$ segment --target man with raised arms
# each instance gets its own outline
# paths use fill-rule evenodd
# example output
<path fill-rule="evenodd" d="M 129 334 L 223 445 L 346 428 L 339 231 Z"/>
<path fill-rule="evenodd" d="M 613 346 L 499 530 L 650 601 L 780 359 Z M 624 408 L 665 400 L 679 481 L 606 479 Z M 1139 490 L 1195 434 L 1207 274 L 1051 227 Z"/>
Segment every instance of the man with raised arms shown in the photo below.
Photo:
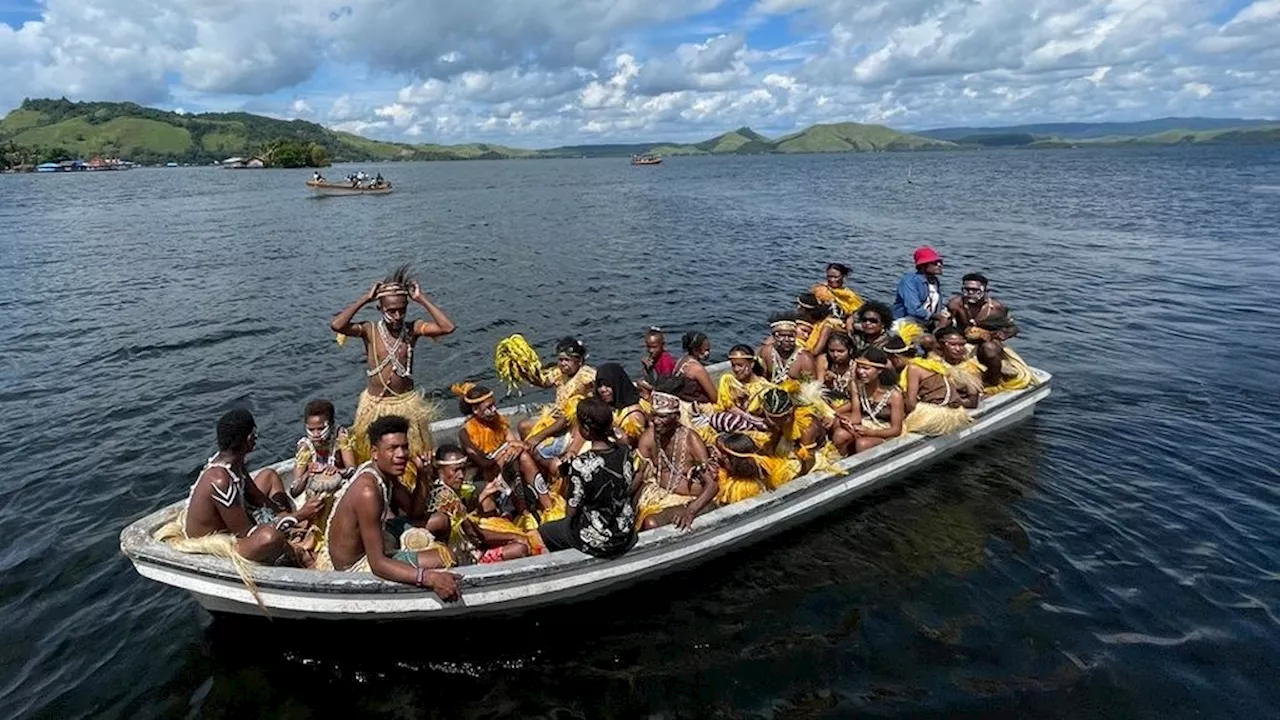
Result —
<path fill-rule="evenodd" d="M 411 452 L 415 455 L 429 455 L 432 448 L 430 424 L 434 419 L 434 412 L 415 385 L 413 375 L 413 354 L 417 340 L 422 337 L 437 338 L 452 333 L 456 326 L 426 295 L 410 274 L 408 266 L 402 266 L 382 281 L 376 283 L 354 303 L 340 312 L 331 322 L 331 329 L 339 335 L 340 344 L 345 337 L 358 337 L 363 340 L 366 353 L 367 388 L 361 394 L 352 429 L 354 450 L 359 463 L 372 457 L 366 431 L 378 417 L 394 415 L 406 418 L 410 424 L 408 434 Z M 362 307 L 376 300 L 383 317 L 375 322 L 353 322 Z M 406 323 L 406 312 L 410 298 L 427 310 L 430 319 Z M 410 465 L 403 479 L 407 487 L 412 488 L 417 469 Z"/>
<path fill-rule="evenodd" d="M 458 597 L 458 577 L 438 569 L 453 563 L 447 549 L 431 549 L 419 552 L 404 550 L 388 552 L 383 520 L 389 506 L 414 519 L 424 519 L 427 505 L 426 482 L 418 483 L 411 492 L 398 481 L 410 464 L 409 436 L 410 426 L 408 419 L 396 416 L 383 416 L 374 421 L 366 431 L 373 457 L 358 468 L 352 481 L 336 494 L 326 542 L 317 559 L 317 569 L 353 572 L 371 572 L 380 578 L 431 589 L 443 600 L 452 601 Z M 414 460 L 420 467 L 429 461 L 417 455 Z"/>
<path fill-rule="evenodd" d="M 255 420 L 249 410 L 237 409 L 226 413 L 218 420 L 217 437 L 219 452 L 209 459 L 190 490 L 182 519 L 182 534 L 188 540 L 223 533 L 236 537 L 236 553 L 250 561 L 275 565 L 296 565 L 297 559 L 284 534 L 300 521 L 310 520 L 322 508 L 322 499 L 316 496 L 294 512 L 278 504 L 287 501 L 280 476 L 268 467 L 250 479 L 245 459 L 256 447 L 257 436 Z M 270 522 L 258 524 L 252 519 L 255 512 L 265 518 L 270 517 Z"/>

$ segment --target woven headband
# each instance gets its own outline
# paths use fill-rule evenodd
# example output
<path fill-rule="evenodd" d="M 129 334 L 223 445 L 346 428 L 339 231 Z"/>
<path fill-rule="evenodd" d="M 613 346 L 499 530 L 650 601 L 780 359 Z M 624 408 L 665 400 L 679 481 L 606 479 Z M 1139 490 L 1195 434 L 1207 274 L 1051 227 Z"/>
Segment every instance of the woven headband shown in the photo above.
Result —
<path fill-rule="evenodd" d="M 790 320 L 780 320 L 771 323 L 770 326 L 773 330 L 790 330 L 794 331 L 796 329 L 797 325 L 796 321 Z"/>
<path fill-rule="evenodd" d="M 408 291 L 406 287 L 398 283 L 381 283 L 375 297 L 379 299 L 392 296 L 408 296 Z"/>
<path fill-rule="evenodd" d="M 861 365 L 881 369 L 888 369 L 892 367 L 892 365 L 876 363 L 860 356 L 854 360 L 855 363 Z"/>

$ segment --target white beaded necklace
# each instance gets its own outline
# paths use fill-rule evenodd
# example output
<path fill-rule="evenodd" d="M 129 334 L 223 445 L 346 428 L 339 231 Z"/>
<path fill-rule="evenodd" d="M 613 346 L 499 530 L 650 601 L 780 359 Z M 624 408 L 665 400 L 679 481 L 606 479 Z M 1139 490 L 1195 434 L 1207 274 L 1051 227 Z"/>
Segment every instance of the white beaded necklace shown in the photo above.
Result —
<path fill-rule="evenodd" d="M 408 379 L 412 377 L 412 360 L 413 350 L 412 343 L 408 345 L 406 353 L 406 362 L 402 364 L 398 358 L 399 351 L 409 336 L 409 329 L 407 325 L 403 326 L 398 336 L 393 340 L 387 327 L 385 321 L 378 321 L 377 326 L 378 334 L 387 350 L 386 356 L 371 369 L 365 371 L 368 378 L 379 374 L 386 367 L 390 365 L 396 375 Z M 376 358 L 376 343 L 373 351 Z"/>
<path fill-rule="evenodd" d="M 879 401 L 874 408 L 871 407 L 869 398 L 864 385 L 858 385 L 858 392 L 861 408 L 868 418 L 878 420 L 880 414 L 889 402 L 893 394 L 894 390 L 886 390 Z"/>

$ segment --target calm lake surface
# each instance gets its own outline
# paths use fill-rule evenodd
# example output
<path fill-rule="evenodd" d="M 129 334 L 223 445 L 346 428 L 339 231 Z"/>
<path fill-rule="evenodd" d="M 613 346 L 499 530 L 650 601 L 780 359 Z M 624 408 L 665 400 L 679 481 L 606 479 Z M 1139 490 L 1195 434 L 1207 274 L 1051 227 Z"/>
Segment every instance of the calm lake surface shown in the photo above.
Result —
<path fill-rule="evenodd" d="M 0 717 L 467 717 L 753 717 L 902 716 L 1274 718 L 1280 698 L 1279 296 L 1280 150 L 1178 149 L 670 159 L 660 167 L 630 168 L 625 159 L 368 165 L 396 182 L 390 197 L 308 198 L 304 171 L 138 170 L 125 173 L 0 177 L 0 417 L 4 417 L 0 511 Z M 260 422 L 259 465 L 291 454 L 307 399 L 329 396 L 348 419 L 363 383 L 359 350 L 335 346 L 326 321 L 395 264 L 413 262 L 425 287 L 460 326 L 458 332 L 419 353 L 419 380 L 437 393 L 467 376 L 493 382 L 492 347 L 504 335 L 523 331 L 547 357 L 557 336 L 579 334 L 597 363 L 618 360 L 637 372 L 644 327 L 708 331 L 718 360 L 732 343 L 761 339 L 769 311 L 784 308 L 836 258 L 855 267 L 849 282 L 866 296 L 887 300 L 914 247 L 928 242 L 946 256 L 949 291 L 969 269 L 985 270 L 1024 328 L 1015 345 L 1029 361 L 1056 374 L 1053 394 L 1031 423 L 814 525 L 697 570 L 585 605 L 513 619 L 379 627 L 213 620 L 183 593 L 139 578 L 117 549 L 124 524 L 182 496 L 214 446 L 214 421 L 227 408 L 249 406 Z"/>

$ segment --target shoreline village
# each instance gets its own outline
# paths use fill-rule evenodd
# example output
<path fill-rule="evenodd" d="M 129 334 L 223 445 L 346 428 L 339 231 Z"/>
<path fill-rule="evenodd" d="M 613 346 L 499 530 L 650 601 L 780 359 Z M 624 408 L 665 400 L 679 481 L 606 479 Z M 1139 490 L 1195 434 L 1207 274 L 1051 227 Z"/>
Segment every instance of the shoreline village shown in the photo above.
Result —
<path fill-rule="evenodd" d="M 952 289 L 943 285 L 944 257 L 931 247 L 915 249 L 890 303 L 866 299 L 846 283 L 853 269 L 837 261 L 808 289 L 801 283 L 787 308 L 760 308 L 762 339 L 731 345 L 720 364 L 712 364 L 713 342 L 698 330 L 685 333 L 673 354 L 660 327 L 637 330 L 637 358 L 595 365 L 584 341 L 568 336 L 556 341 L 554 362 L 546 364 L 523 334 L 510 335 L 494 348 L 494 369 L 510 392 L 528 387 L 554 390 L 554 400 L 539 406 L 499 409 L 495 390 L 461 377 L 451 387 L 462 417 L 443 421 L 439 404 L 425 398 L 413 372 L 420 339 L 450 336 L 457 328 L 404 265 L 373 284 L 329 323 L 340 346 L 357 337 L 364 353 L 366 386 L 349 425 L 340 424 L 328 397 L 306 402 L 294 459 L 250 473 L 246 458 L 256 449 L 257 425 L 248 410 L 231 410 L 216 421 L 217 447 L 183 500 L 125 528 L 121 547 L 144 576 L 187 588 L 211 610 L 339 616 L 369 604 L 364 613 L 412 616 L 415 611 L 391 606 L 409 594 L 423 610 L 526 607 L 588 594 L 680 566 L 748 542 L 747 533 L 766 533 L 788 513 L 813 517 L 917 466 L 1025 418 L 1048 393 L 1049 375 L 1028 366 L 1009 344 L 1020 333 L 1010 309 L 990 293 L 988 277 L 970 271 Z M 521 584 L 520 602 L 482 595 L 489 580 Z M 284 600 L 327 588 L 338 595 L 315 600 L 316 612 Z M 580 579 L 568 588 L 539 590 L 536 583 L 559 572 Z M 368 305 L 380 313 L 375 320 L 356 320 Z M 332 606 L 345 591 L 362 600 Z M 698 538 L 725 537 L 719 549 Z M 412 305 L 424 315 L 410 320 Z"/>

